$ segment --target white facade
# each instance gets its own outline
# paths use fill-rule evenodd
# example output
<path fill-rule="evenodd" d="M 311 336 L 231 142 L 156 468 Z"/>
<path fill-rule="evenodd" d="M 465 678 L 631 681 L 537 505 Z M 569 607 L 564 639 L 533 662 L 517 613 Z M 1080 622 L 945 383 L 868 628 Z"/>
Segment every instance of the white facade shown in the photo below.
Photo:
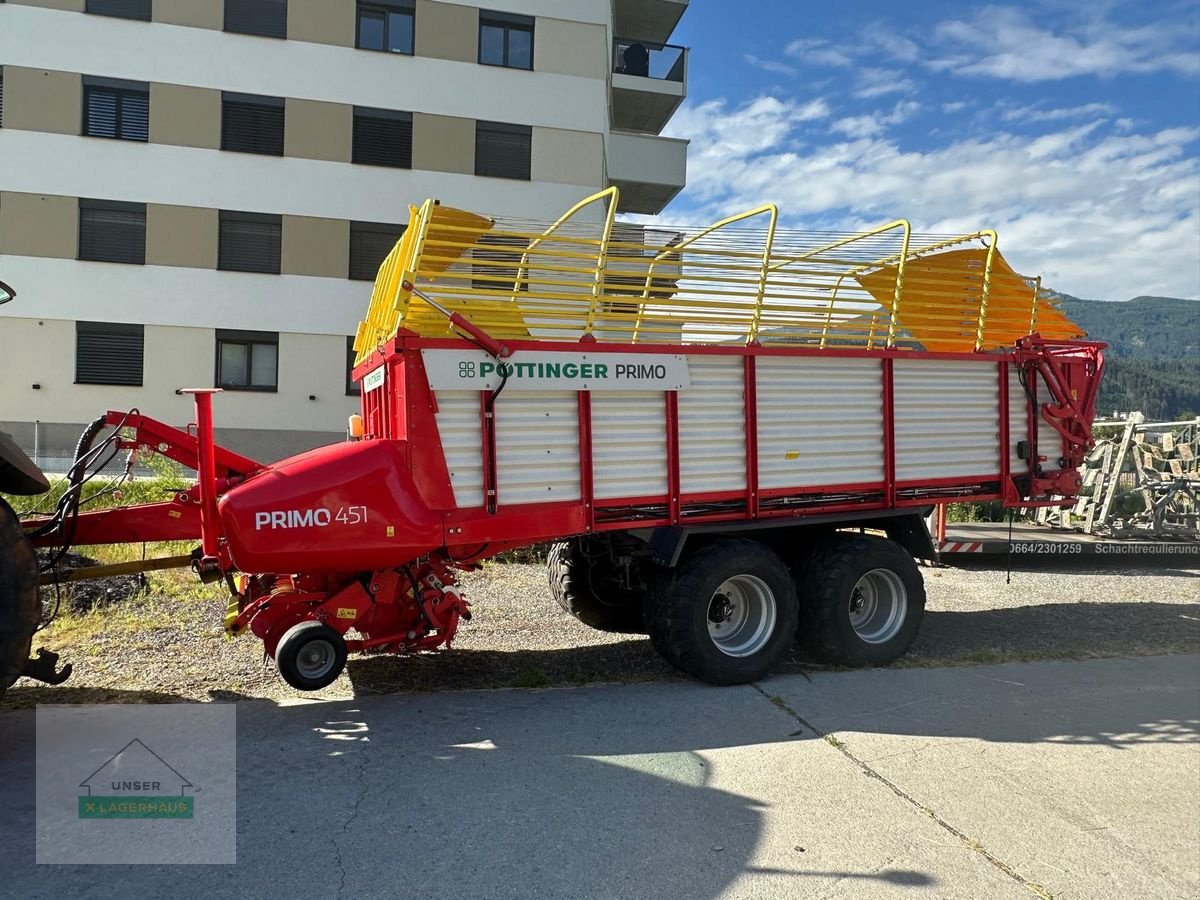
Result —
<path fill-rule="evenodd" d="M 220 329 L 273 333 L 278 339 L 277 387 L 272 391 L 228 391 L 216 400 L 215 415 L 221 437 L 235 448 L 267 460 L 338 438 L 358 402 L 346 385 L 346 343 L 367 307 L 372 284 L 345 277 L 348 223 L 406 223 L 408 205 L 434 196 L 447 205 L 501 215 L 551 220 L 581 197 L 617 182 L 641 212 L 657 212 L 685 183 L 686 143 L 657 135 L 686 90 L 684 82 L 614 73 L 615 22 L 645 31 L 632 37 L 666 42 L 687 0 L 489 0 L 485 11 L 459 0 L 414 0 L 416 53 L 405 55 L 355 48 L 355 0 L 289 0 L 286 40 L 225 32 L 219 23 L 223 0 L 151 0 L 150 22 L 84 13 L 84 0 L 17 0 L 0 4 L 0 73 L 4 75 L 3 118 L 0 122 L 0 278 L 18 290 L 17 301 L 0 307 L 0 427 L 45 458 L 63 454 L 70 435 L 106 409 L 133 408 L 180 426 L 190 420 L 190 402 L 176 388 L 214 385 Z M 126 386 L 76 383 L 76 322 L 144 325 L 143 384 Z M 79 198 L 146 205 L 146 259 L 141 265 L 79 259 Z M 86 137 L 80 124 L 80 87 L 90 76 L 149 84 L 149 140 Z M 222 270 L 215 260 L 219 209 L 283 217 L 281 275 Z M 348 135 L 330 137 L 327 122 L 350 122 L 353 109 L 364 107 L 411 112 L 412 168 L 393 168 L 350 162 Z M 285 99 L 285 152 L 268 155 L 220 150 L 220 97 L 233 93 Z M 530 128 L 530 180 L 478 176 L 472 168 L 474 122 L 510 123 Z M 480 14 L 527 16 L 533 27 L 533 71 L 482 64 L 469 53 Z M 645 89 L 653 118 L 641 133 L 615 129 L 632 83 Z"/>

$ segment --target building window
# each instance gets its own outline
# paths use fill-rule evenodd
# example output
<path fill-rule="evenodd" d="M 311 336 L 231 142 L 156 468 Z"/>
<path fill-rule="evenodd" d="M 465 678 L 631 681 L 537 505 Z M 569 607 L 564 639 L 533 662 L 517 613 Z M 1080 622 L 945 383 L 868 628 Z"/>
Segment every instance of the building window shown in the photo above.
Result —
<path fill-rule="evenodd" d="M 354 112 L 352 154 L 352 163 L 407 168 L 411 168 L 412 150 L 412 113 L 355 107 Z"/>
<path fill-rule="evenodd" d="M 279 38 L 287 38 L 287 0 L 225 0 L 224 17 L 224 31 Z"/>
<path fill-rule="evenodd" d="M 531 140 L 531 127 L 481 121 L 476 123 L 475 175 L 530 180 Z"/>
<path fill-rule="evenodd" d="M 280 98 L 230 93 L 222 93 L 222 150 L 282 156 L 284 143 L 284 100 Z"/>
<path fill-rule="evenodd" d="M 86 384 L 142 386 L 143 382 L 144 325 L 138 324 L 104 323 L 78 321 L 76 327 L 75 384 Z"/>
<path fill-rule="evenodd" d="M 529 273 L 527 267 L 522 273 L 520 263 L 528 244 L 522 238 L 484 234 L 478 238 L 476 247 L 472 251 L 473 289 L 505 294 L 512 294 L 515 285 L 520 292 L 529 290 Z M 490 245 L 519 248 L 515 249 L 486 249 L 478 245 Z M 520 285 L 516 284 L 520 273 Z"/>
<path fill-rule="evenodd" d="M 79 199 L 79 226 L 78 259 L 142 265 L 145 261 L 146 204 L 86 199 Z"/>
<path fill-rule="evenodd" d="M 0 128 L 3 124 L 3 111 L 4 89 L 4 85 L 3 78 L 4 70 L 2 66 L 0 66 Z"/>
<path fill-rule="evenodd" d="M 262 214 L 226 211 L 219 211 L 219 239 L 218 268 L 222 270 L 276 274 L 280 273 L 281 235 L 281 216 Z"/>
<path fill-rule="evenodd" d="M 349 279 L 374 281 L 382 263 L 407 228 L 403 225 L 362 222 L 350 222 L 349 270 Z"/>
<path fill-rule="evenodd" d="M 353 371 L 355 364 L 356 354 L 354 350 L 355 337 L 347 337 L 346 342 L 346 395 L 351 396 L 356 396 L 361 395 L 361 384 L 353 379 Z"/>
<path fill-rule="evenodd" d="M 83 135 L 148 142 L 149 92 L 147 83 L 83 76 Z"/>
<path fill-rule="evenodd" d="M 278 333 L 264 332 L 217 330 L 216 386 L 230 390 L 277 391 L 278 349 Z"/>
<path fill-rule="evenodd" d="M 530 17 L 480 10 L 479 59 L 480 64 L 501 66 L 528 70 L 533 68 L 533 49 L 534 19 Z"/>
<path fill-rule="evenodd" d="M 412 55 L 414 51 L 414 36 L 415 8 L 412 2 L 384 0 L 358 0 L 357 9 L 356 48 Z"/>
<path fill-rule="evenodd" d="M 87 0 L 85 10 L 88 14 L 93 14 L 147 21 L 151 20 L 151 0 Z"/>

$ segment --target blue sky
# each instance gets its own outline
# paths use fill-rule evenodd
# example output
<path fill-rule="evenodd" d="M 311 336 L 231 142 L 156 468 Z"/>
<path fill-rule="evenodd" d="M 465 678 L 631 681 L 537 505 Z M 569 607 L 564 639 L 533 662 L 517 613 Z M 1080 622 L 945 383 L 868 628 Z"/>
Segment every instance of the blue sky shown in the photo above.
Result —
<path fill-rule="evenodd" d="M 688 186 L 662 216 L 669 221 L 711 220 L 766 201 L 778 202 L 786 224 L 795 227 L 863 227 L 903 216 L 919 230 L 967 232 L 990 226 L 1000 231 L 1000 248 L 1019 271 L 1041 275 L 1055 289 L 1089 298 L 1123 300 L 1142 293 L 1200 298 L 1200 4 L 1196 0 L 1128 2 L 1046 0 L 973 6 L 932 0 L 906 4 L 868 0 L 816 3 L 799 0 L 694 0 L 671 40 L 691 48 L 688 98 L 664 133 L 689 139 Z"/>

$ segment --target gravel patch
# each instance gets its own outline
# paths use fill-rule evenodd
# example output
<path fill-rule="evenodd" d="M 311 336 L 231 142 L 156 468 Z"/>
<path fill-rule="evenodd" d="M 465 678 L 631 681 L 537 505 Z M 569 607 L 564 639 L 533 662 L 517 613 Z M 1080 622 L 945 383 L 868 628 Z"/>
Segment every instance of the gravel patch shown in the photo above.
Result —
<path fill-rule="evenodd" d="M 219 632 L 226 601 L 219 584 L 172 594 L 163 590 L 162 575 L 150 575 L 150 589 L 119 604 L 149 626 L 131 630 L 128 623 L 109 623 L 110 610 L 97 610 L 96 629 L 56 636 L 54 627 L 34 640 L 60 652 L 76 669 L 71 679 L 58 689 L 19 681 L 0 702 L 0 709 L 49 702 L 156 702 L 252 699 L 340 698 L 385 692 L 520 687 L 673 679 L 682 677 L 658 658 L 645 637 L 596 632 L 563 613 L 551 599 L 541 565 L 493 564 L 462 578 L 475 615 L 461 626 L 453 651 L 399 657 L 383 655 L 352 657 L 342 678 L 321 693 L 301 695 L 284 685 L 252 636 L 229 640 Z M 1200 570 L 1080 567 L 1072 569 L 1014 570 L 1008 584 L 1002 568 L 924 568 L 928 609 L 917 644 L 898 666 L 964 665 L 1028 659 L 1064 659 L 1180 653 L 1200 651 Z M 810 671 L 818 668 L 797 648 L 784 667 L 786 671 Z"/>

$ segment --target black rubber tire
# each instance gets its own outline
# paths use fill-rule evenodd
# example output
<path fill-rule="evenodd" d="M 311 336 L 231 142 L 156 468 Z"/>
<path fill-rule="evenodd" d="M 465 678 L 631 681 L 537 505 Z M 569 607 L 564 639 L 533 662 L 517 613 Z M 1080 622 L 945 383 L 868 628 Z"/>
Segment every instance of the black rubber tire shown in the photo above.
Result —
<path fill-rule="evenodd" d="M 281 638 L 276 649 L 275 658 L 277 669 L 285 681 L 295 689 L 305 691 L 319 690 L 334 682 L 344 669 L 347 658 L 347 649 L 342 635 L 323 623 L 313 619 L 293 625 Z M 315 641 L 323 641 L 330 645 L 334 654 L 333 664 L 318 677 L 309 677 L 302 672 L 301 653 Z"/>
<path fill-rule="evenodd" d="M 797 636 L 806 649 L 824 662 L 847 667 L 882 666 L 893 662 L 905 653 L 916 639 L 923 617 L 926 600 L 923 578 L 912 555 L 897 543 L 886 538 L 848 534 L 835 534 L 822 540 L 803 555 L 797 576 L 800 605 L 800 625 Z M 865 573 L 880 568 L 889 570 L 899 577 L 907 595 L 905 619 L 896 635 L 883 643 L 868 643 L 857 634 L 850 620 L 850 606 L 855 585 Z"/>
<path fill-rule="evenodd" d="M 42 615 L 38 584 L 39 568 L 35 552 L 16 515 L 6 502 L 0 499 L 0 696 L 18 678 L 30 656 L 32 639 Z"/>
<path fill-rule="evenodd" d="M 620 591 L 613 585 L 611 594 L 601 580 L 592 577 L 591 564 L 580 538 L 553 544 L 548 552 L 547 573 L 551 594 L 562 609 L 589 627 L 608 632 L 638 634 L 646 634 L 643 611 L 643 594 L 639 592 Z"/>
<path fill-rule="evenodd" d="M 654 647 L 673 666 L 702 681 L 716 685 L 744 684 L 763 678 L 781 662 L 791 648 L 798 622 L 798 604 L 794 580 L 780 557 L 765 545 L 743 539 L 723 539 L 703 546 L 683 560 L 676 569 L 663 570 L 657 583 L 645 598 L 645 624 Z M 727 655 L 713 641 L 708 628 L 709 607 L 716 591 L 724 582 L 737 575 L 754 575 L 768 586 L 775 598 L 776 616 L 774 628 L 763 647 L 749 656 L 737 657 Z"/>

